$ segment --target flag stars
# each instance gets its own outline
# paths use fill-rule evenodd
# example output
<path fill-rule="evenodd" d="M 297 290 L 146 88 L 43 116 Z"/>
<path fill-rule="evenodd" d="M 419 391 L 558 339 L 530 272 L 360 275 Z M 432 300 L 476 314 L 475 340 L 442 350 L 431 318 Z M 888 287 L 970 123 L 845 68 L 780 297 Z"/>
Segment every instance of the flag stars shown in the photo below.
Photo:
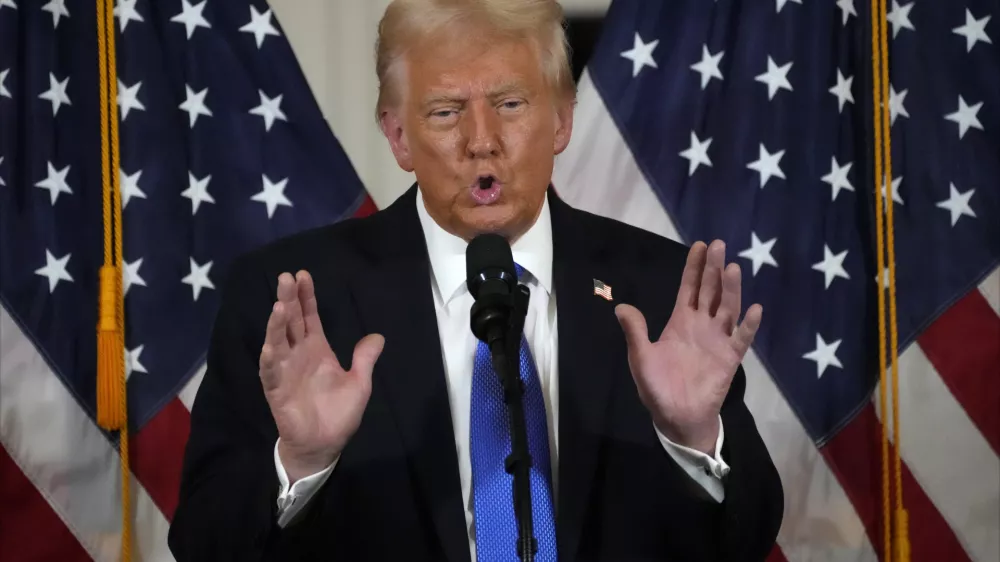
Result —
<path fill-rule="evenodd" d="M 251 17 L 251 21 L 240 28 L 241 32 L 251 33 L 255 36 L 256 44 L 259 50 L 268 35 L 276 36 L 280 36 L 280 34 L 271 21 L 272 17 L 272 9 L 268 9 L 263 13 L 258 12 L 254 5 L 250 5 Z"/>
<path fill-rule="evenodd" d="M 846 26 L 848 20 L 851 15 L 857 17 L 857 13 L 854 7 L 854 0 L 837 0 L 837 6 L 842 12 L 842 25 Z"/>
<path fill-rule="evenodd" d="M 39 95 L 39 99 L 44 99 L 50 101 L 52 105 L 53 116 L 57 115 L 60 108 L 63 104 L 72 105 L 66 90 L 68 86 L 69 76 L 60 82 L 53 73 L 49 73 L 50 89 Z"/>
<path fill-rule="evenodd" d="M 762 189 L 772 177 L 777 177 L 785 180 L 785 176 L 779 164 L 786 150 L 781 150 L 770 154 L 762 142 L 759 146 L 759 158 L 747 165 L 747 168 L 757 171 L 760 175 L 760 188 Z"/>
<path fill-rule="evenodd" d="M 887 14 L 886 18 L 893 28 L 893 38 L 895 39 L 901 29 L 907 29 L 915 31 L 915 28 L 909 18 L 909 14 L 913 7 L 913 2 L 901 6 L 897 0 L 893 0 L 892 5 L 892 10 Z"/>
<path fill-rule="evenodd" d="M 896 119 L 899 115 L 909 118 L 910 116 L 904 105 L 905 99 L 908 93 L 908 89 L 905 89 L 897 93 L 892 85 L 890 83 L 890 97 L 889 101 L 890 117 L 890 125 L 894 124 Z"/>
<path fill-rule="evenodd" d="M 817 379 L 821 378 L 827 368 L 831 366 L 843 369 L 843 366 L 836 355 L 837 350 L 843 341 L 839 339 L 828 344 L 818 332 L 816 335 L 816 349 L 803 355 L 803 359 L 814 361 L 817 367 Z"/>
<path fill-rule="evenodd" d="M 689 177 L 693 175 L 699 165 L 703 165 L 711 167 L 712 163 L 707 153 L 709 147 L 712 141 L 711 137 L 701 142 L 693 129 L 690 134 L 690 147 L 680 153 L 681 156 L 689 161 Z"/>
<path fill-rule="evenodd" d="M 125 209 L 132 197 L 147 199 L 146 195 L 139 186 L 138 182 L 142 174 L 142 169 L 130 175 L 126 174 L 124 170 L 120 170 L 120 189 L 122 200 L 122 208 Z"/>
<path fill-rule="evenodd" d="M 779 267 L 772 254 L 772 250 L 777 240 L 776 237 L 764 242 L 761 241 L 754 231 L 751 234 L 751 247 L 739 253 L 738 256 L 752 261 L 752 275 L 755 276 L 764 264 Z"/>
<path fill-rule="evenodd" d="M 74 281 L 71 275 L 67 272 L 67 267 L 71 254 L 69 253 L 58 259 L 52 254 L 50 250 L 46 249 L 46 265 L 34 271 L 38 275 L 47 278 L 50 294 L 53 293 L 59 282 L 64 280 L 70 282 Z"/>
<path fill-rule="evenodd" d="M 0 186 L 5 186 L 6 184 L 1 174 L 0 176 Z M 4 156 L 0 156 L 0 165 L 2 165 L 4 160 Z"/>
<path fill-rule="evenodd" d="M 280 107 L 282 101 L 283 95 L 280 94 L 273 98 L 269 98 L 262 90 L 259 90 L 260 104 L 249 111 L 250 114 L 261 116 L 264 120 L 265 130 L 269 132 L 275 120 L 288 121 L 287 117 Z"/>
<path fill-rule="evenodd" d="M 944 209 L 949 211 L 951 216 L 951 226 L 954 227 L 963 215 L 975 218 L 976 216 L 970 205 L 970 200 L 975 192 L 975 188 L 964 192 L 959 192 L 956 188 L 953 183 L 949 183 L 949 188 L 950 194 L 949 198 L 937 203 L 936 207 Z"/>
<path fill-rule="evenodd" d="M 657 64 L 652 55 L 653 50 L 658 46 L 659 40 L 654 40 L 645 44 L 637 31 L 634 36 L 634 44 L 632 49 L 622 52 L 621 56 L 632 61 L 633 65 L 632 76 L 635 78 L 644 67 L 658 68 Z"/>
<path fill-rule="evenodd" d="M 117 102 L 121 112 L 121 118 L 123 122 L 127 119 L 130 110 L 135 109 L 145 111 L 145 107 L 138 98 L 138 93 L 143 83 L 140 81 L 131 86 L 127 86 L 119 78 L 118 85 Z"/>
<path fill-rule="evenodd" d="M 58 28 L 61 16 L 69 18 L 70 15 L 65 4 L 65 0 L 49 0 L 49 2 L 41 8 L 43 11 L 47 11 L 52 14 L 53 24 L 54 28 Z"/>
<path fill-rule="evenodd" d="M 893 177 L 891 184 L 891 197 L 894 203 L 897 203 L 903 206 L 904 202 L 899 191 L 903 177 L 903 176 Z M 883 174 L 883 178 L 881 184 L 881 195 L 883 199 L 883 208 L 887 208 L 887 203 L 886 198 L 889 197 L 886 192 L 885 178 Z"/>
<path fill-rule="evenodd" d="M 212 116 L 212 112 L 205 106 L 205 101 L 208 91 L 207 87 L 199 92 L 194 92 L 189 86 L 185 85 L 186 97 L 185 101 L 178 107 L 189 114 L 189 124 L 192 130 L 200 115 Z"/>
<path fill-rule="evenodd" d="M 144 20 L 137 10 L 136 5 L 138 0 L 118 0 L 117 4 L 113 11 L 115 16 L 119 19 L 120 32 L 123 34 L 128 24 L 131 21 L 143 22 Z"/>
<path fill-rule="evenodd" d="M 214 262 L 210 261 L 201 266 L 192 258 L 190 258 L 190 273 L 182 279 L 182 283 L 190 285 L 192 289 L 193 300 L 197 301 L 203 289 L 216 289 L 208 275 Z"/>
<path fill-rule="evenodd" d="M 830 172 L 822 177 L 821 181 L 828 183 L 832 190 L 831 201 L 835 201 L 840 191 L 844 190 L 855 191 L 848 178 L 849 171 L 853 163 L 849 162 L 842 166 L 838 164 L 836 157 L 831 157 L 831 168 Z"/>
<path fill-rule="evenodd" d="M 267 210 L 268 218 L 271 219 L 278 206 L 286 206 L 293 207 L 292 202 L 285 196 L 284 191 L 288 182 L 287 178 L 281 180 L 277 182 L 272 182 L 267 175 L 262 175 L 263 187 L 262 191 L 251 197 L 252 201 L 260 202 L 265 204 Z"/>
<path fill-rule="evenodd" d="M 0 71 L 0 97 L 13 98 L 10 92 L 6 86 L 6 79 L 9 73 L 10 68 Z"/>
<path fill-rule="evenodd" d="M 953 28 L 952 32 L 966 38 L 967 52 L 970 52 L 979 40 L 985 43 L 993 43 L 985 31 L 985 27 L 992 16 L 987 15 L 980 19 L 976 19 L 967 7 L 965 25 Z"/>
<path fill-rule="evenodd" d="M 147 369 L 141 364 L 140 357 L 144 349 L 144 345 L 140 345 L 132 350 L 126 350 L 125 365 L 126 373 L 125 373 L 127 381 L 133 372 L 148 373 Z"/>
<path fill-rule="evenodd" d="M 58 171 L 49 160 L 47 163 L 47 177 L 34 185 L 37 187 L 49 190 L 51 203 L 54 207 L 60 194 L 63 193 L 72 194 L 72 191 L 66 180 L 68 174 L 70 169 L 69 165 Z"/>
<path fill-rule="evenodd" d="M 975 128 L 980 130 L 984 130 L 983 126 L 978 118 L 978 113 L 984 104 L 981 101 L 970 106 L 965 101 L 963 97 L 959 94 L 958 99 L 958 110 L 945 116 L 945 119 L 954 122 L 958 125 L 958 135 L 961 140 L 969 128 Z"/>
<path fill-rule="evenodd" d="M 838 113 L 842 112 L 844 106 L 846 102 L 854 103 L 852 91 L 853 76 L 849 76 L 845 77 L 839 69 L 837 69 L 837 83 L 831 88 L 828 91 L 837 97 L 838 103 Z"/>
<path fill-rule="evenodd" d="M 714 55 L 710 53 L 706 43 L 703 47 L 701 60 L 689 67 L 700 74 L 701 78 L 701 87 L 703 91 L 713 77 L 723 81 L 723 76 L 719 67 L 721 60 L 724 55 L 724 51 L 720 51 Z"/>
<path fill-rule="evenodd" d="M 767 65 L 767 71 L 755 77 L 755 81 L 767 84 L 768 88 L 768 100 L 773 99 L 779 89 L 785 89 L 789 91 L 794 91 L 788 79 L 787 75 L 793 63 L 789 62 L 779 67 L 770 56 L 768 56 Z"/>
<path fill-rule="evenodd" d="M 824 244 L 824 260 L 813 265 L 811 269 L 824 273 L 825 279 L 825 289 L 828 289 L 835 278 L 839 277 L 850 280 L 850 277 L 844 268 L 843 264 L 849 251 L 845 250 L 834 256 L 828 245 Z"/>
<path fill-rule="evenodd" d="M 801 5 L 803 0 L 776 0 L 776 13 L 780 13 L 784 6 L 789 2 L 793 2 Z"/>
<path fill-rule="evenodd" d="M 123 294 L 127 296 L 130 289 L 133 285 L 146 287 L 147 285 L 145 281 L 141 276 L 139 272 L 144 258 L 140 258 L 132 262 L 124 261 L 123 276 Z"/>
<path fill-rule="evenodd" d="M 192 204 L 192 216 L 196 215 L 201 203 L 215 203 L 214 198 L 208 193 L 208 185 L 211 179 L 211 174 L 201 179 L 197 178 L 189 171 L 189 187 L 181 193 L 182 196 L 190 199 Z"/>
<path fill-rule="evenodd" d="M 204 0 L 199 4 L 192 6 L 188 0 L 182 0 L 182 12 L 172 17 L 170 21 L 184 24 L 187 38 L 190 39 L 197 28 L 200 27 L 211 29 L 211 25 L 203 16 L 203 11 L 207 0 Z"/>
<path fill-rule="evenodd" d="M 4 7 L 8 7 L 16 10 L 17 9 L 17 5 L 15 1 L 16 0 L 0 0 L 0 9 L 1 11 Z"/>

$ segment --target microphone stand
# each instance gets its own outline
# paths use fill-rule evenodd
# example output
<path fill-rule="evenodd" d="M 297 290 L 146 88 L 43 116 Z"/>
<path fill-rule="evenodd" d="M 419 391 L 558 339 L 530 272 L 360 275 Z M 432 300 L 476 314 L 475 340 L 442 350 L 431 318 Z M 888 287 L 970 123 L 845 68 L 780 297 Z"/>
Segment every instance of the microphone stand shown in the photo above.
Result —
<path fill-rule="evenodd" d="M 521 562 L 533 562 L 537 551 L 537 541 L 533 533 L 532 504 L 530 482 L 530 469 L 532 462 L 528 442 L 523 400 L 524 387 L 520 373 L 519 349 L 529 298 L 529 289 L 523 285 L 518 285 L 516 291 L 509 298 L 509 319 L 505 335 L 501 326 L 495 324 L 488 337 L 494 370 L 500 376 L 504 393 L 504 399 L 509 412 L 512 451 L 506 459 L 505 471 L 513 476 L 513 506 L 518 525 L 517 551 Z"/>

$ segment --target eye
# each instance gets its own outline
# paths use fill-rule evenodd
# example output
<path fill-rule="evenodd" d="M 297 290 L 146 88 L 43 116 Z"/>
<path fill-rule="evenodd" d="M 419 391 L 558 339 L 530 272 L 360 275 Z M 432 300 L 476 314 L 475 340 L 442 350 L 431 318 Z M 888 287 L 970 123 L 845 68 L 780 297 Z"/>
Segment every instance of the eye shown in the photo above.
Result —
<path fill-rule="evenodd" d="M 501 105 L 502 108 L 506 110 L 515 110 L 520 108 L 524 103 L 520 100 L 505 100 Z"/>
<path fill-rule="evenodd" d="M 432 111 L 431 115 L 432 117 L 441 118 L 447 118 L 453 115 L 456 111 L 449 109 L 444 109 L 440 110 Z"/>

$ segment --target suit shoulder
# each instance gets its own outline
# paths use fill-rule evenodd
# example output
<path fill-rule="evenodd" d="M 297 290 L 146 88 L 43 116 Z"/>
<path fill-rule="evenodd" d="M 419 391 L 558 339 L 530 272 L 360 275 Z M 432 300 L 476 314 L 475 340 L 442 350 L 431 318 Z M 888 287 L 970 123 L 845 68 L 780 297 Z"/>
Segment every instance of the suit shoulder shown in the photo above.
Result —
<path fill-rule="evenodd" d="M 665 266 L 678 266 L 683 268 L 690 246 L 645 229 L 624 222 L 620 220 L 577 209 L 578 217 L 585 231 L 600 238 L 606 243 L 605 247 L 626 260 L 650 264 L 661 264 Z"/>

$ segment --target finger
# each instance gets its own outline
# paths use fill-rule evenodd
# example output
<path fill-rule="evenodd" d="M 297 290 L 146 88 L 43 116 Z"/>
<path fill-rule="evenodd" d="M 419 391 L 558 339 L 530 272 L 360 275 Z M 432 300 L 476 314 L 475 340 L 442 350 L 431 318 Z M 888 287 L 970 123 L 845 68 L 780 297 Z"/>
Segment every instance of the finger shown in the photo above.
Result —
<path fill-rule="evenodd" d="M 310 274 L 306 271 L 302 270 L 297 273 L 298 298 L 301 304 L 302 311 L 305 329 L 307 334 L 323 334 L 322 325 L 318 311 L 317 301 L 315 295 L 314 283 Z"/>
<path fill-rule="evenodd" d="M 265 340 L 262 346 L 259 362 L 260 376 L 266 390 L 276 387 L 279 381 L 277 379 L 278 364 L 287 356 L 289 349 L 287 338 L 287 321 L 283 303 L 275 302 L 266 329 Z"/>
<path fill-rule="evenodd" d="M 701 284 L 701 278 L 704 267 L 707 251 L 707 246 L 701 241 L 696 241 L 689 251 L 686 263 L 682 275 L 677 297 L 677 306 L 697 307 L 698 290 Z"/>
<path fill-rule="evenodd" d="M 740 313 L 741 301 L 741 270 L 739 264 L 731 263 L 725 269 L 722 276 L 722 293 L 719 308 L 716 314 L 715 318 L 727 335 L 732 335 Z"/>
<path fill-rule="evenodd" d="M 698 295 L 697 310 L 706 312 L 711 316 L 715 315 L 721 299 L 722 279 L 722 273 L 725 262 L 725 244 L 720 240 L 714 240 L 707 250 L 705 264 Z"/>
<path fill-rule="evenodd" d="M 305 329 L 302 316 L 302 311 L 298 296 L 298 290 L 296 286 L 296 280 L 288 273 L 283 273 L 279 276 L 278 283 L 278 298 L 282 305 L 287 318 L 287 335 L 290 345 L 294 346 L 299 342 L 303 340 L 305 335 Z"/>
<path fill-rule="evenodd" d="M 645 346 L 650 344 L 647 325 L 644 317 L 638 309 L 631 305 L 625 304 L 619 304 L 615 309 L 615 313 L 623 330 L 626 340 L 629 356 L 633 358 L 637 358 Z"/>
<path fill-rule="evenodd" d="M 761 323 L 763 309 L 760 304 L 754 304 L 748 310 L 742 322 L 731 337 L 734 347 L 742 358 L 752 344 Z"/>
<path fill-rule="evenodd" d="M 352 361 L 351 372 L 357 374 L 370 385 L 373 371 L 375 365 L 384 348 L 385 340 L 383 336 L 379 334 L 369 334 L 360 340 L 355 347 Z"/>

